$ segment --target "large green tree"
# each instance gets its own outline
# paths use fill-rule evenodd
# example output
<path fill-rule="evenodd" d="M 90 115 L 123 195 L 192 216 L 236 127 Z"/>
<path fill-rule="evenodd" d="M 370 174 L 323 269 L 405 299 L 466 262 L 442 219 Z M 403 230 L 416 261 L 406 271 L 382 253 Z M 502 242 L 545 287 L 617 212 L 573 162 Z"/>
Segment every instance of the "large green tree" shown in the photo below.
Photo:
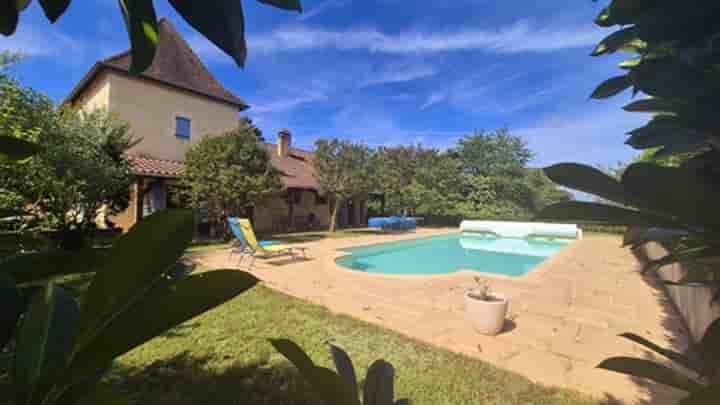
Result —
<path fill-rule="evenodd" d="M 206 207 L 212 224 L 226 230 L 224 219 L 228 216 L 240 216 L 251 217 L 252 209 L 270 195 L 281 191 L 280 172 L 272 166 L 266 148 L 258 141 L 253 127 L 247 126 L 219 135 L 207 135 L 199 142 L 190 148 L 186 154 L 185 168 L 181 176 L 180 186 L 190 205 L 195 208 Z"/>
<path fill-rule="evenodd" d="M 513 134 L 506 128 L 501 128 L 493 131 L 478 131 L 459 140 L 457 147 L 451 151 L 460 161 L 466 173 L 474 175 L 483 175 L 487 176 L 513 174 L 522 171 L 533 156 L 532 152 L 522 138 Z"/>
<path fill-rule="evenodd" d="M 6 79 L 0 83 L 0 131 L 13 134 L 15 138 L 35 142 L 41 146 L 37 155 L 29 160 L 18 163 L 4 163 L 0 169 L 0 188 L 4 194 L 0 202 L 7 208 L 19 204 L 25 207 L 29 216 L 22 217 L 34 222 L 38 222 L 46 228 L 58 230 L 58 242 L 65 247 L 80 246 L 86 234 L 95 227 L 98 212 L 103 209 L 109 216 L 127 208 L 129 200 L 129 187 L 132 179 L 129 165 L 122 155 L 133 143 L 127 125 L 103 111 L 86 113 L 56 109 L 50 100 L 33 90 L 20 87 L 14 80 Z"/>
<path fill-rule="evenodd" d="M 377 189 L 377 178 L 373 161 L 373 153 L 370 148 L 363 144 L 335 139 L 325 140 L 316 140 L 313 162 L 315 176 L 323 193 L 328 194 L 331 207 L 330 231 L 334 232 L 337 227 L 337 218 L 339 210 L 343 203 L 349 199 L 355 198 L 366 199 L 369 194 Z"/>

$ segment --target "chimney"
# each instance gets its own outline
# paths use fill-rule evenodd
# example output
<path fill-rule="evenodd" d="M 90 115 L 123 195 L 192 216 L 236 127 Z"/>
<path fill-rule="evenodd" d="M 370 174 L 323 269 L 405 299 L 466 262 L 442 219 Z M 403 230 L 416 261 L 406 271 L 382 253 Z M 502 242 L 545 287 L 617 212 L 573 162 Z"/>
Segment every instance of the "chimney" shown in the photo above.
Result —
<path fill-rule="evenodd" d="M 291 135 L 290 131 L 286 129 L 283 129 L 278 132 L 277 151 L 279 156 L 284 157 L 288 156 L 290 151 L 291 145 Z"/>

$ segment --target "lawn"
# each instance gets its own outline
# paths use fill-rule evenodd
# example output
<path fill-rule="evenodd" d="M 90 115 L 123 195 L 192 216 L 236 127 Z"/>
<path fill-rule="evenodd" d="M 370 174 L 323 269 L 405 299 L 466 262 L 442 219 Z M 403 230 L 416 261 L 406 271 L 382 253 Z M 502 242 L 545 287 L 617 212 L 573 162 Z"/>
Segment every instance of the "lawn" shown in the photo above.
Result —
<path fill-rule="evenodd" d="M 598 404 L 572 391 L 547 388 L 537 385 L 518 375 L 498 369 L 490 365 L 420 343 L 395 333 L 348 317 L 335 315 L 325 309 L 262 287 L 257 288 L 203 315 L 180 326 L 121 357 L 107 379 L 108 383 L 127 394 L 139 404 L 317 404 L 302 378 L 268 343 L 267 338 L 287 337 L 299 343 L 317 363 L 328 367 L 331 363 L 325 342 L 332 340 L 348 351 L 359 369 L 359 377 L 364 376 L 368 365 L 375 359 L 384 358 L 396 366 L 396 397 L 411 397 L 414 404 L 440 405 L 445 404 Z"/>

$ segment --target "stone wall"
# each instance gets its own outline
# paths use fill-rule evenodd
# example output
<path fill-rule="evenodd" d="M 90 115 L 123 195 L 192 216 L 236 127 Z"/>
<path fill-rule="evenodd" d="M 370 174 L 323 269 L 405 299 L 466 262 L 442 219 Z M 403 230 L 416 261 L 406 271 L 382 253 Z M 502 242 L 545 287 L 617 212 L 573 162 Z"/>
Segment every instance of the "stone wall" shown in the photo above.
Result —
<path fill-rule="evenodd" d="M 684 319 L 694 341 L 698 342 L 709 325 L 720 317 L 720 302 L 712 304 L 712 299 L 716 289 L 708 287 L 694 287 L 666 286 L 668 293 Z M 693 265 L 686 263 L 676 263 L 661 267 L 658 273 L 665 281 L 679 281 Z M 665 255 L 668 251 L 658 243 L 650 243 L 635 250 L 642 261 L 655 260 Z"/>

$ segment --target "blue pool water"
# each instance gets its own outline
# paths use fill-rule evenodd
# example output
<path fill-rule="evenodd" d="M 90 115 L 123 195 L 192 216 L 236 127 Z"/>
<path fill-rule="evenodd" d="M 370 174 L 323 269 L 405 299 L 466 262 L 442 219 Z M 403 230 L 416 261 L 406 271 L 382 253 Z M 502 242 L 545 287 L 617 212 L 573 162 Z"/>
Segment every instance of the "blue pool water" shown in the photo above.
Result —
<path fill-rule="evenodd" d="M 558 239 L 520 239 L 478 235 L 453 234 L 449 235 L 354 248 L 343 250 L 353 254 L 339 259 L 337 263 L 344 267 L 363 272 L 402 275 L 420 275 L 445 274 L 461 270 L 471 270 L 517 277 L 525 274 L 571 241 Z"/>

